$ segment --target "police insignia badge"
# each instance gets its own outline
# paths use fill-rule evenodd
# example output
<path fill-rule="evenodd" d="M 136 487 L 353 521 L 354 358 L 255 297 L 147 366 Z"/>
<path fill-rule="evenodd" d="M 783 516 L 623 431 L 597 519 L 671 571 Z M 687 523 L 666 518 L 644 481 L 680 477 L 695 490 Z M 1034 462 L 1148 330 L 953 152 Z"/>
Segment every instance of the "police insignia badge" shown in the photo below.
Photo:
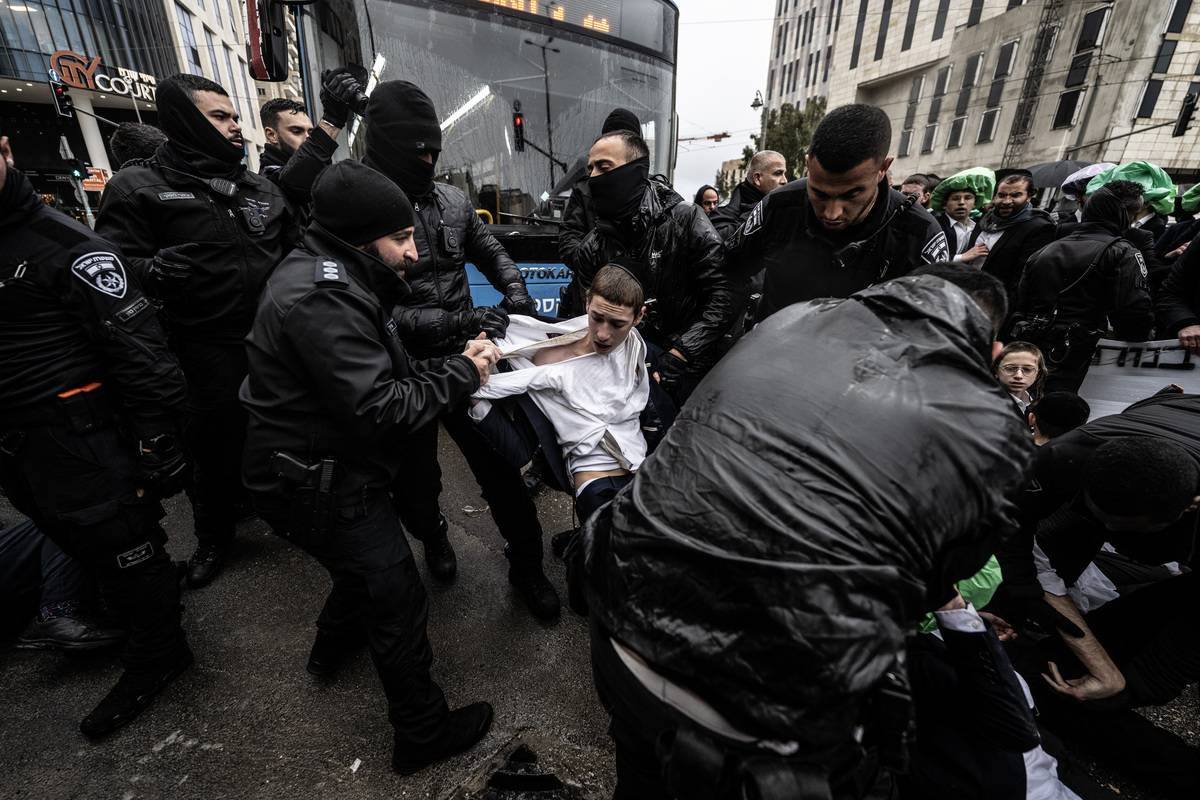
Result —
<path fill-rule="evenodd" d="M 113 253 L 105 252 L 93 252 L 82 256 L 73 263 L 71 270 L 74 275 L 93 289 L 119 299 L 126 295 L 127 281 L 123 265 Z"/>
<path fill-rule="evenodd" d="M 949 251 L 947 237 L 943 231 L 939 231 L 935 236 L 928 241 L 922 250 L 922 255 L 928 263 L 935 263 L 949 260 Z"/>
<path fill-rule="evenodd" d="M 1148 276 L 1148 270 L 1144 259 L 1141 253 L 1135 250 L 1134 253 L 1134 257 L 1139 267 L 1141 276 L 1145 280 Z"/>
<path fill-rule="evenodd" d="M 743 224 L 742 236 L 748 236 L 752 234 L 761 227 L 763 220 L 763 200 L 756 204 Z"/>

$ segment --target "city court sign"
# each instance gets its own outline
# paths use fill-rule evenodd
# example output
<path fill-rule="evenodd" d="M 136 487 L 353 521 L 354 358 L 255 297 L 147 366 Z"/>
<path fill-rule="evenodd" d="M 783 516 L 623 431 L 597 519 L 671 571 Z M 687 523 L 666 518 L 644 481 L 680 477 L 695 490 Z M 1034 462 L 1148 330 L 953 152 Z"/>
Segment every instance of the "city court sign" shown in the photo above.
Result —
<path fill-rule="evenodd" d="M 64 83 L 75 88 L 129 97 L 134 100 L 155 101 L 156 80 L 153 76 L 120 67 L 115 68 L 117 75 L 108 74 L 109 67 L 101 67 L 101 56 L 89 57 L 67 50 L 59 50 L 52 54 L 50 60 L 51 71 Z"/>

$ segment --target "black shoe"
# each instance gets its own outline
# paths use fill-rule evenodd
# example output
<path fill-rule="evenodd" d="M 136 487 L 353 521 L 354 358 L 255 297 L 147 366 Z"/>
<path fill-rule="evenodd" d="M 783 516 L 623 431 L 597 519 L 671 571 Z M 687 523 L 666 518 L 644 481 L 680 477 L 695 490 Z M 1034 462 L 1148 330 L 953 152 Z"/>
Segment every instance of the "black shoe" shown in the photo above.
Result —
<path fill-rule="evenodd" d="M 126 632 L 118 629 L 106 628 L 80 617 L 66 615 L 46 618 L 39 616 L 27 627 L 18 640 L 16 647 L 20 649 L 55 649 L 67 651 L 82 651 L 100 649 L 118 644 L 124 640 Z"/>
<path fill-rule="evenodd" d="M 80 731 L 92 739 L 104 736 L 132 721 L 149 706 L 155 696 L 173 680 L 185 671 L 193 662 L 192 652 L 185 647 L 171 666 L 149 673 L 125 671 L 112 689 L 80 724 Z"/>
<path fill-rule="evenodd" d="M 194 553 L 188 562 L 187 582 L 189 587 L 195 589 L 201 588 L 212 582 L 222 572 L 231 544 L 227 541 L 200 540 Z"/>
<path fill-rule="evenodd" d="M 573 528 L 554 534 L 551 538 L 551 548 L 553 555 L 561 560 L 565 557 L 566 551 L 572 542 L 579 534 L 580 528 Z"/>
<path fill-rule="evenodd" d="M 411 775 L 439 761 L 465 751 L 481 740 L 487 733 L 492 723 L 494 713 L 491 705 L 485 702 L 479 702 L 449 712 L 443 730 L 432 743 L 419 747 L 408 746 L 401 743 L 397 734 L 393 756 L 393 769 L 401 775 Z"/>
<path fill-rule="evenodd" d="M 560 600 L 556 591 L 544 573 L 539 563 L 531 566 L 509 566 L 509 580 L 534 616 L 540 619 L 549 620 L 558 618 L 560 614 Z"/>
<path fill-rule="evenodd" d="M 457 561 L 455 552 L 448 538 L 448 523 L 444 515 L 441 514 L 438 531 L 423 542 L 425 561 L 431 575 L 438 581 L 444 583 L 452 581 L 455 577 L 457 570 Z"/>
<path fill-rule="evenodd" d="M 354 654 L 366 646 L 366 638 L 352 640 L 319 631 L 314 641 L 306 666 L 306 672 L 322 680 L 330 680 L 335 677 L 342 665 Z"/>

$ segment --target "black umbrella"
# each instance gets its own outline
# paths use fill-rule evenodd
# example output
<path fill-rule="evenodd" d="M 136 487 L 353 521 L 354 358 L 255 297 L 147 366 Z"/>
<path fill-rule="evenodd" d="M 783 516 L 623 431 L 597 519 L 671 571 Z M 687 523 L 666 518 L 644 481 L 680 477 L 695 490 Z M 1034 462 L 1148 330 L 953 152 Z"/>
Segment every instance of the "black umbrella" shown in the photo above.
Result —
<path fill-rule="evenodd" d="M 1069 160 L 1062 161 L 1041 163 L 1027 168 L 1032 176 L 1035 186 L 1039 188 L 1057 188 L 1073 173 L 1096 162 Z"/>

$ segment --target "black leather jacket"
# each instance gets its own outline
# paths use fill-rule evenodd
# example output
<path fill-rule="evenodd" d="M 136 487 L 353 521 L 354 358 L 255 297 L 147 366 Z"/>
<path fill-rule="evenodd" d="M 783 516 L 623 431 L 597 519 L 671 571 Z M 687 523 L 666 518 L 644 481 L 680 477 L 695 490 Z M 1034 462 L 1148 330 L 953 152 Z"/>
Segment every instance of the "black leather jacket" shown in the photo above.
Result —
<path fill-rule="evenodd" d="M 276 268 L 264 288 L 253 327 L 246 340 L 249 372 L 239 396 L 249 415 L 243 473 L 245 485 L 253 492 L 284 498 L 292 488 L 271 464 L 273 452 L 282 451 L 307 464 L 331 457 L 339 463 L 338 497 L 350 497 L 366 488 L 383 488 L 391 482 L 405 457 L 404 436 L 432 422 L 442 412 L 478 389 L 478 374 L 471 360 L 461 355 L 416 365 L 406 354 L 389 311 L 406 291 L 403 281 L 380 262 L 331 236 L 314 223 L 309 229 L 302 246 L 292 251 Z"/>
<path fill-rule="evenodd" d="M 473 308 L 465 263 L 471 261 L 501 294 L 507 296 L 509 287 L 515 284 L 524 289 L 524 282 L 520 272 L 501 244 L 487 229 L 476 213 L 467 195 L 456 187 L 436 182 L 433 194 L 423 198 L 412 198 L 415 213 L 414 236 L 420 259 L 406 271 L 410 292 L 401 302 L 397 317 L 405 344 L 416 357 L 423 358 L 461 352 L 464 342 L 479 332 L 461 330 L 454 323 L 453 313 Z"/>
<path fill-rule="evenodd" d="M 710 219 L 721 238 L 725 240 L 743 222 L 757 203 L 767 195 L 744 179 L 731 192 L 729 201 L 715 210 Z"/>
<path fill-rule="evenodd" d="M 96 226 L 97 233 L 120 247 L 136 275 L 143 278 L 155 254 L 162 248 L 190 244 L 189 254 L 198 265 L 181 296 L 163 299 L 169 328 L 173 336 L 203 341 L 237 342 L 245 336 L 253 320 L 257 299 L 269 272 L 299 240 L 299 222 L 280 188 L 262 176 L 246 171 L 236 180 L 237 194 L 231 198 L 213 192 L 206 181 L 164 169 L 155 158 L 125 167 L 109 181 L 101 200 Z"/>
<path fill-rule="evenodd" d="M 647 339 L 663 349 L 677 348 L 695 368 L 701 368 L 716 358 L 712 348 L 731 325 L 741 306 L 741 294 L 725 271 L 720 239 L 702 209 L 685 201 L 669 187 L 657 181 L 648 182 L 641 205 L 631 220 L 618 226 L 602 220 L 584 238 L 577 251 L 575 277 L 584 293 L 601 268 L 615 260 L 635 272 L 642 281 L 647 298 L 656 300 L 642 330 Z"/>

